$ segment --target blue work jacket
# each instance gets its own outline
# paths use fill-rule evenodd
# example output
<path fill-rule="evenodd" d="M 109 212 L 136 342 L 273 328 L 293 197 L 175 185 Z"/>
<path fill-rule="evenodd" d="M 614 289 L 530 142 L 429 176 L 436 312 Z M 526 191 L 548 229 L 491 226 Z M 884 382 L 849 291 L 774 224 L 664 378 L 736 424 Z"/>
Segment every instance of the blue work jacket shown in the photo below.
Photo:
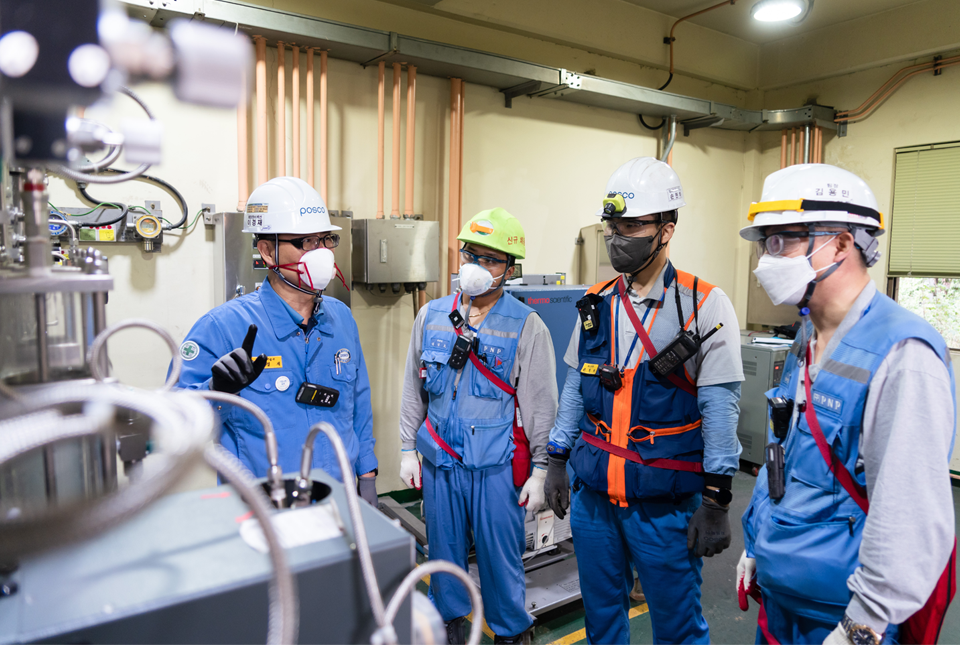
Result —
<path fill-rule="evenodd" d="M 376 469 L 369 380 L 356 324 L 348 307 L 336 299 L 325 296 L 319 313 L 314 316 L 316 323 L 306 332 L 295 322 L 291 309 L 272 288 L 268 280 L 257 291 L 234 299 L 210 311 L 193 326 L 180 348 L 184 366 L 177 386 L 187 389 L 209 389 L 212 379 L 211 368 L 218 359 L 241 346 L 250 324 L 256 324 L 258 328 L 252 355 L 266 354 L 269 362 L 260 376 L 238 395 L 260 407 L 273 423 L 279 446 L 279 464 L 285 473 L 298 471 L 303 443 L 311 427 L 319 421 L 330 422 L 338 431 L 357 476 Z M 217 404 L 222 426 L 220 442 L 258 477 L 266 476 L 268 466 L 263 429 L 252 415 L 234 406 Z M 296 394 L 304 381 L 339 390 L 339 397 L 334 407 L 324 408 L 295 402 Z M 336 456 L 324 434 L 316 437 L 313 465 L 341 479 Z"/>

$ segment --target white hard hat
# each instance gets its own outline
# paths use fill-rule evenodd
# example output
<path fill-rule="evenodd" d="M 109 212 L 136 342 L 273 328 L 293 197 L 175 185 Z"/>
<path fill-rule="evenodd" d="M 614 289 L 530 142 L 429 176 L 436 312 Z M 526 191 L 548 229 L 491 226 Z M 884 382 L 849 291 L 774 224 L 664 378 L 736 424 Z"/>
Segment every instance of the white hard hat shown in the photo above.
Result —
<path fill-rule="evenodd" d="M 670 166 L 652 157 L 638 157 L 627 162 L 614 172 L 607 184 L 607 193 L 602 206 L 597 212 L 597 216 L 633 218 L 672 211 L 684 206 L 683 190 L 678 176 Z"/>
<path fill-rule="evenodd" d="M 341 230 L 338 226 L 332 225 L 324 202 L 319 193 L 303 180 L 293 177 L 278 177 L 268 181 L 255 189 L 247 200 L 243 232 L 259 234 L 297 234 L 304 235 Z"/>
<path fill-rule="evenodd" d="M 782 169 L 768 176 L 764 183 L 760 202 L 751 204 L 748 215 L 751 224 L 740 231 L 741 237 L 751 241 L 760 240 L 763 227 L 796 224 L 846 224 L 871 229 L 872 235 L 877 236 L 884 232 L 884 221 L 873 192 L 863 180 L 849 171 L 828 164 L 799 164 Z"/>

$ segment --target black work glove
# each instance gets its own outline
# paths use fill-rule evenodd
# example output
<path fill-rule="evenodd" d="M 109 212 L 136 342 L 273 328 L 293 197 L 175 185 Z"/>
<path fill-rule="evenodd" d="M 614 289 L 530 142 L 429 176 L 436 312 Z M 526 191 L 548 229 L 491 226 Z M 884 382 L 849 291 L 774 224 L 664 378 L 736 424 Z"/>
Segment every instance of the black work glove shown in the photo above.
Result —
<path fill-rule="evenodd" d="M 212 378 L 211 389 L 215 391 L 236 394 L 256 380 L 263 370 L 267 361 L 266 354 L 260 354 L 255 360 L 251 361 L 252 350 L 258 327 L 251 323 L 241 347 L 220 358 L 212 367 Z"/>
<path fill-rule="evenodd" d="M 563 520 L 566 514 L 566 510 L 569 506 L 569 479 L 566 469 L 567 459 L 557 457 L 550 455 L 548 459 L 547 473 L 544 485 L 544 492 L 547 503 L 558 519 Z"/>
<path fill-rule="evenodd" d="M 688 526 L 687 547 L 692 551 L 696 545 L 695 554 L 699 557 L 711 557 L 720 553 L 731 544 L 731 532 L 728 515 L 728 507 L 723 507 L 711 499 L 704 497 L 702 505 L 693 515 Z"/>
<path fill-rule="evenodd" d="M 376 476 L 372 477 L 358 477 L 357 482 L 357 491 L 360 496 L 374 508 L 378 508 L 378 503 L 376 485 Z"/>

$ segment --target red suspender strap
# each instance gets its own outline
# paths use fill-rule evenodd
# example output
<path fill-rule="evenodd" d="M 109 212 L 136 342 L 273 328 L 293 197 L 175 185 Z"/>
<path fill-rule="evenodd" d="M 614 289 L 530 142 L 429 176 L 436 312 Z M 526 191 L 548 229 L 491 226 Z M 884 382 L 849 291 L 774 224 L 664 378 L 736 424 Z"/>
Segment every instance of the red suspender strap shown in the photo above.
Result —
<path fill-rule="evenodd" d="M 805 393 L 806 397 L 805 412 L 806 420 L 820 452 L 828 467 L 846 491 L 866 514 L 870 508 L 865 489 L 852 476 L 849 472 L 838 460 L 832 452 L 822 431 L 816 416 L 813 403 L 811 381 L 809 371 L 809 365 L 812 359 L 809 344 L 806 349 L 805 380 Z"/>
<path fill-rule="evenodd" d="M 701 462 L 691 462 L 661 458 L 653 459 L 643 459 L 639 454 L 628 449 L 617 446 L 591 433 L 584 432 L 580 435 L 586 442 L 607 452 L 630 461 L 650 467 L 672 470 L 702 473 L 704 469 Z"/>
<path fill-rule="evenodd" d="M 658 353 L 656 349 L 638 316 L 627 295 L 624 281 L 621 275 L 618 281 L 619 296 L 626 312 L 648 355 L 648 360 L 653 359 Z M 680 378 L 675 374 L 671 373 L 667 378 L 674 385 L 695 397 L 697 396 L 696 388 L 687 381 Z"/>
<path fill-rule="evenodd" d="M 435 431 L 428 417 L 425 420 L 426 427 L 430 435 L 442 450 L 443 450 L 459 462 L 462 462 L 462 457 L 451 448 Z"/>

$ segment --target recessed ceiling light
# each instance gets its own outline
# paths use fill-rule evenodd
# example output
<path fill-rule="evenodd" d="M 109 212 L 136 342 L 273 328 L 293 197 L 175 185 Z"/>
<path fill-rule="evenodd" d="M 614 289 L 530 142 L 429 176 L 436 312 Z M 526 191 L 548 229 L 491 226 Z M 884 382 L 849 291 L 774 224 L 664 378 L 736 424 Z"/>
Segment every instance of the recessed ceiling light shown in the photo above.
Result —
<path fill-rule="evenodd" d="M 751 16 L 758 21 L 767 22 L 774 22 L 805 18 L 809 8 L 809 4 L 807 0 L 761 0 L 755 4 L 751 10 Z"/>

